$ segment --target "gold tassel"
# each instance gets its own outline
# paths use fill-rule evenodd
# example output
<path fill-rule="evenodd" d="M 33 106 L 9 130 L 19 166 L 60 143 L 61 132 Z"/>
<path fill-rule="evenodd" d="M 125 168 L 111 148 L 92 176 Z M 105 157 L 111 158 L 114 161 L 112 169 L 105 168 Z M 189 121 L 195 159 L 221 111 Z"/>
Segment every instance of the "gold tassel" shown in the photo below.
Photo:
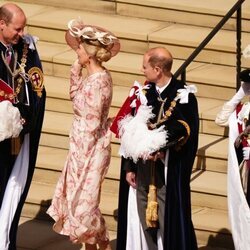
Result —
<path fill-rule="evenodd" d="M 155 185 L 155 161 L 151 161 L 151 183 L 149 186 L 148 198 L 147 202 L 146 215 L 146 221 L 147 227 L 152 228 L 157 228 L 158 226 L 158 205 L 159 207 L 157 200 L 157 189 Z M 157 119 L 157 123 L 161 121 L 160 120 L 163 114 L 164 104 L 166 103 L 167 99 L 166 97 L 163 101 L 161 97 L 158 98 L 158 99 L 161 103 L 160 111 L 159 111 Z M 150 128 L 153 129 L 154 129 L 154 127 Z"/>
<path fill-rule="evenodd" d="M 152 228 L 158 227 L 158 208 L 157 195 L 156 186 L 154 185 L 149 185 L 148 202 L 147 201 L 146 218 L 146 222 L 147 226 Z"/>
<path fill-rule="evenodd" d="M 21 147 L 21 141 L 20 137 L 16 137 L 18 138 L 11 138 L 11 154 L 17 156 L 19 154 Z"/>

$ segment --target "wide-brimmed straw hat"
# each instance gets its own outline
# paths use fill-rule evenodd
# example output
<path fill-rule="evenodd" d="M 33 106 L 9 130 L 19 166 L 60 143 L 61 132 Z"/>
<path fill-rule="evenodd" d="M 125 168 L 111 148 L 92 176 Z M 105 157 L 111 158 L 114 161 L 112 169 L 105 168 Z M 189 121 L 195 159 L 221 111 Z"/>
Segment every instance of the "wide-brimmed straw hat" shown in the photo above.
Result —
<path fill-rule="evenodd" d="M 74 19 L 68 22 L 68 30 L 67 30 L 65 35 L 65 39 L 68 45 L 74 50 L 78 49 L 80 43 L 85 40 L 88 41 L 94 40 L 98 40 L 103 47 L 104 47 L 111 52 L 112 57 L 116 55 L 120 50 L 120 42 L 118 38 L 112 33 L 104 28 L 92 25 L 85 25 L 81 20 L 77 19 Z"/>

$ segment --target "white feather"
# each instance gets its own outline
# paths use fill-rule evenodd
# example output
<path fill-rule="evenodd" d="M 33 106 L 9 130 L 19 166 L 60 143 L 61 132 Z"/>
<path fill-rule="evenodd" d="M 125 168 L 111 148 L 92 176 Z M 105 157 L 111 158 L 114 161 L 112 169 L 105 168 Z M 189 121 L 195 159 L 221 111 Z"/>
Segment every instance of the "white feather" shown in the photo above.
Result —
<path fill-rule="evenodd" d="M 139 158 L 146 160 L 149 155 L 157 151 L 161 148 L 165 146 L 167 142 L 167 132 L 164 128 L 164 126 L 152 130 L 148 129 L 148 123 L 150 119 L 154 117 L 154 115 L 152 112 L 152 107 L 144 105 L 141 105 L 138 110 L 137 114 L 133 117 L 134 116 L 129 115 L 123 118 L 119 123 L 119 133 L 121 145 L 120 148 L 120 155 L 126 158 L 132 158 L 134 162 L 137 162 Z"/>
<path fill-rule="evenodd" d="M 10 102 L 6 100 L 1 102 L 0 103 L 0 141 L 2 141 L 8 138 L 14 137 L 18 137 L 18 136 L 21 131 L 23 127 L 21 123 L 21 116 L 19 111 L 18 108 L 14 107 L 11 102 Z"/>

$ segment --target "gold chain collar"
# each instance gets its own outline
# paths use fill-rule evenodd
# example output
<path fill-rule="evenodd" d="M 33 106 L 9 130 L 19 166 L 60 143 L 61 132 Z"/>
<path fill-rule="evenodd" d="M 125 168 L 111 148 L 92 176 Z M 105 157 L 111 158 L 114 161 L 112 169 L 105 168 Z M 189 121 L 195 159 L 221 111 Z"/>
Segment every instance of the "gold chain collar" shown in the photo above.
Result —
<path fill-rule="evenodd" d="M 156 123 L 149 123 L 149 127 L 150 129 L 154 129 L 159 125 L 168 120 L 169 118 L 172 114 L 176 106 L 177 98 L 179 94 L 180 93 L 177 93 L 175 98 L 171 102 L 169 107 L 165 112 L 163 115 L 164 116 L 160 119 L 158 119 Z M 162 111 L 163 107 L 163 106 L 162 104 L 162 108 L 160 112 Z"/>
<path fill-rule="evenodd" d="M 4 99 L 8 99 L 12 101 L 20 92 L 23 81 L 24 81 L 22 77 L 20 75 L 17 79 L 17 82 L 18 84 L 15 90 L 13 90 L 13 93 L 7 93 L 3 90 L 0 89 L 0 96 L 6 98 Z M 22 59 L 21 57 L 21 63 L 19 69 L 18 69 L 16 74 L 21 72 L 25 72 L 25 69 L 27 60 L 28 48 L 28 44 L 26 43 L 24 43 Z M 2 57 L 5 64 L 9 71 L 13 73 L 10 68 L 6 60 L 3 56 L 3 54 L 2 53 Z"/>

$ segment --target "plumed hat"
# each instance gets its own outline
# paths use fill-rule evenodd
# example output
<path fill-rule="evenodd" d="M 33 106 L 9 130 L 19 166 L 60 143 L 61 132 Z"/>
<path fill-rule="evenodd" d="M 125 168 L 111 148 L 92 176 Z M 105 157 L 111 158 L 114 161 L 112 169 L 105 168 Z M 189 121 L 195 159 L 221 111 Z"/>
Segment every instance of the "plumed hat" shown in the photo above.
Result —
<path fill-rule="evenodd" d="M 81 20 L 75 19 L 74 19 L 68 22 L 68 30 L 67 30 L 65 35 L 65 39 L 68 45 L 74 50 L 78 48 L 80 43 L 85 40 L 88 41 L 94 41 L 98 40 L 101 45 L 111 52 L 112 57 L 116 55 L 120 50 L 120 42 L 119 40 L 114 34 L 107 30 L 103 28 L 97 26 L 89 25 L 84 24 Z"/>

